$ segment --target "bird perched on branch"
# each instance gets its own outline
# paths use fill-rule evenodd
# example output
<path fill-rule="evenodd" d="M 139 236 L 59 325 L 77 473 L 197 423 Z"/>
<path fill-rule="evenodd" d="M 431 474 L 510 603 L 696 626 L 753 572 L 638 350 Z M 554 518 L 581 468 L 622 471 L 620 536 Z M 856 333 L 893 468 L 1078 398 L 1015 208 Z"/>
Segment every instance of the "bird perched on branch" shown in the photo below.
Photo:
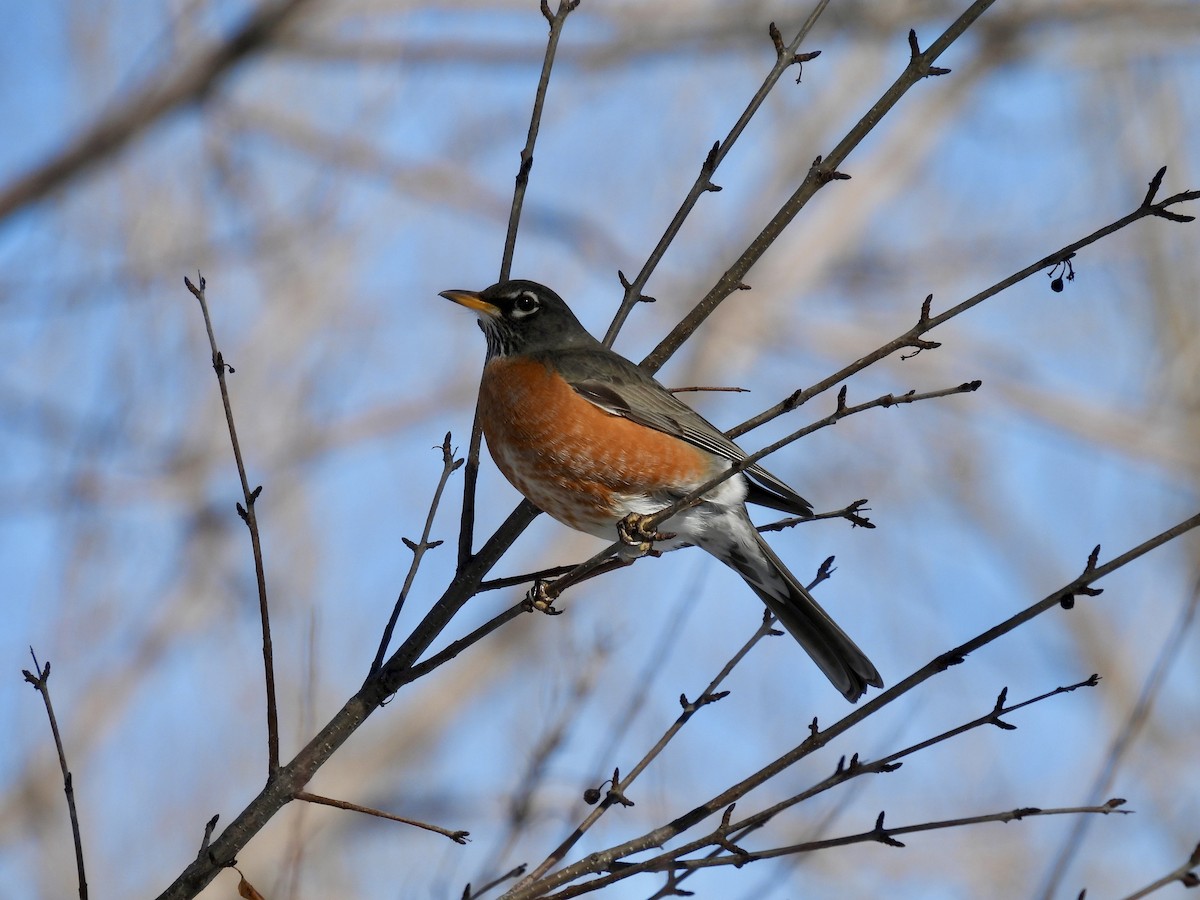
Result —
<path fill-rule="evenodd" d="M 788 486 L 757 464 L 709 489 L 700 501 L 647 530 L 645 520 L 747 457 L 739 447 L 642 369 L 592 338 L 557 293 L 533 281 L 509 280 L 479 291 L 447 290 L 440 295 L 476 312 L 488 343 L 479 400 L 479 412 L 488 448 L 502 474 L 533 504 L 569 527 L 645 550 L 650 541 L 658 551 L 695 544 L 739 573 L 837 688 L 852 703 L 870 686 L 883 687 L 882 679 L 873 664 L 792 575 L 754 527 L 745 508 L 747 501 L 797 515 L 810 515 L 812 506 Z"/>

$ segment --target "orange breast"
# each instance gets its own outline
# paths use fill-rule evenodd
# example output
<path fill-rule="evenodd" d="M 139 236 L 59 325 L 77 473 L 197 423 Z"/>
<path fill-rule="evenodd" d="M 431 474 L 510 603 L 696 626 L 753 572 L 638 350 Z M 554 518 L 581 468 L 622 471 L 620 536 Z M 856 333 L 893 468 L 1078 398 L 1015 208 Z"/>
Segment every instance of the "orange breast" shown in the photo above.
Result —
<path fill-rule="evenodd" d="M 480 399 L 484 434 L 495 462 L 507 479 L 536 506 L 573 528 L 588 531 L 610 526 L 625 514 L 619 497 L 659 494 L 667 486 L 687 488 L 699 485 L 714 472 L 714 457 L 687 442 L 608 413 L 581 397 L 562 379 L 541 363 L 527 359 L 493 358 L 485 368 Z"/>

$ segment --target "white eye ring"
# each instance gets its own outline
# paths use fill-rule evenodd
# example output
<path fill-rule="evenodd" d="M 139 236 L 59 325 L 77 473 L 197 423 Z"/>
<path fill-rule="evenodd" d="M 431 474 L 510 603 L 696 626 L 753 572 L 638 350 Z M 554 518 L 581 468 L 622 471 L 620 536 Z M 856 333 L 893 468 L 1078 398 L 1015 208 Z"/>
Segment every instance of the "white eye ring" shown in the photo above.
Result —
<path fill-rule="evenodd" d="M 517 317 L 521 317 L 529 315 L 537 311 L 540 307 L 540 302 L 536 295 L 529 291 L 524 291 L 515 298 L 513 306 L 513 314 Z"/>

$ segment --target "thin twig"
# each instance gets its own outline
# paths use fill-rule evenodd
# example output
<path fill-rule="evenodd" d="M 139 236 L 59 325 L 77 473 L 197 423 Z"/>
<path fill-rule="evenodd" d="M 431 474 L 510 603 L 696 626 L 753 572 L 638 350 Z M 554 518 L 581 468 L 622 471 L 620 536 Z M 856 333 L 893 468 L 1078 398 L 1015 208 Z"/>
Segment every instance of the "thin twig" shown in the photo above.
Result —
<path fill-rule="evenodd" d="M 1016 726 L 1006 721 L 1003 717 L 1043 701 L 1088 687 L 1096 687 L 1101 679 L 1095 673 L 1088 678 L 1073 684 L 1056 688 L 1020 702 L 1006 705 L 1007 687 L 1001 690 L 992 708 L 976 718 L 876 760 L 862 762 L 856 753 L 844 764 L 840 762 L 835 772 L 819 783 L 802 792 L 775 804 L 733 824 L 729 829 L 734 839 L 764 825 L 781 812 L 839 785 L 866 774 L 876 774 L 892 772 L 899 768 L 903 760 L 927 748 L 943 743 L 968 732 L 989 725 L 1005 730 L 1016 730 Z"/>
<path fill-rule="evenodd" d="M 1126 802 L 1118 797 L 1101 805 L 1058 808 L 1023 807 L 994 813 L 889 828 L 883 825 L 884 814 L 880 814 L 875 828 L 858 834 L 797 844 L 768 850 L 709 859 L 679 861 L 675 864 L 678 868 L 693 869 L 742 863 L 860 843 L 877 842 L 900 848 L 906 846 L 895 837 L 902 835 L 988 823 L 1018 821 L 1032 817 L 1067 815 L 1128 815 L 1133 811 L 1118 808 Z M 567 892 L 551 895 L 557 899 L 578 895 Z"/>
<path fill-rule="evenodd" d="M 79 900 L 87 900 L 88 892 L 83 853 L 81 834 L 75 802 L 72 774 L 68 767 L 64 747 L 51 700 L 48 684 L 51 668 L 48 660 L 44 666 L 40 664 L 32 647 L 30 651 L 36 675 L 28 670 L 22 670 L 23 678 L 38 691 L 43 700 L 60 764 L 74 845 L 77 870 Z"/>
<path fill-rule="evenodd" d="M 802 182 L 742 254 L 723 274 L 705 296 L 650 353 L 640 364 L 650 372 L 656 372 L 666 361 L 727 297 L 737 290 L 745 288 L 744 278 L 752 267 L 815 194 L 829 182 L 849 178 L 836 169 L 917 81 L 930 76 L 944 74 L 949 70 L 939 69 L 931 64 L 988 9 L 995 0 L 975 0 L 924 53 L 917 52 L 915 35 L 910 32 L 911 58 L 903 72 L 872 107 L 828 154 L 815 159 Z"/>
<path fill-rule="evenodd" d="M 738 119 L 724 139 L 713 145 L 700 168 L 699 174 L 668 226 L 639 272 L 632 281 L 626 280 L 623 274 L 618 273 L 625 291 L 622 301 L 603 339 L 604 345 L 610 347 L 634 306 L 644 298 L 641 292 L 701 196 L 721 189 L 711 181 L 713 175 L 785 71 L 792 65 L 802 61 L 796 52 L 828 5 L 829 0 L 819 0 L 791 42 L 784 47 L 777 28 L 771 23 L 770 34 L 776 49 L 776 61 Z M 805 55 L 811 59 L 814 55 Z"/>
<path fill-rule="evenodd" d="M 683 387 L 668 388 L 668 391 L 673 394 L 689 392 L 725 392 L 748 393 L 751 391 L 746 388 L 730 386 L 687 386 Z"/>
<path fill-rule="evenodd" d="M 459 844 L 464 844 L 468 843 L 469 832 L 461 830 L 450 830 L 439 826 L 400 816 L 350 802 L 330 798 L 304 791 L 300 791 L 295 794 L 295 799 L 336 808 L 348 811 L 352 811 L 409 825 L 445 836 Z"/>
<path fill-rule="evenodd" d="M 374 660 L 368 674 L 373 675 L 381 668 L 397 622 L 420 565 L 426 552 L 444 543 L 429 540 L 434 520 L 442 495 L 450 477 L 465 461 L 460 458 L 455 458 L 455 451 L 450 447 L 451 433 L 447 432 L 443 442 L 439 448 L 442 454 L 443 468 L 432 498 L 420 540 L 414 543 L 406 539 L 402 539 L 413 555 L 408 572 L 384 631 Z"/>
<path fill-rule="evenodd" d="M 615 882 L 644 872 L 665 871 L 684 872 L 729 865 L 737 867 L 751 862 L 863 843 L 880 843 L 899 848 L 906 846 L 896 836 L 995 822 L 1003 823 L 1036 817 L 1066 815 L 1099 815 L 1128 814 L 1132 812 L 1120 808 L 1126 801 L 1115 798 L 1101 805 L 1045 809 L 1037 807 L 1024 807 L 975 816 L 928 822 L 889 828 L 884 825 L 884 813 L 880 812 L 873 829 L 855 834 L 751 852 L 739 847 L 726 835 L 731 828 L 725 821 L 715 832 L 704 839 L 704 845 L 720 845 L 730 853 L 693 860 L 677 860 L 670 854 L 630 865 L 614 865 L 610 874 L 573 886 L 552 894 L 538 894 L 545 900 L 564 900 L 605 888 Z"/>
<path fill-rule="evenodd" d="M 840 509 L 817 513 L 815 512 L 803 517 L 790 517 L 757 527 L 759 533 L 766 533 L 784 530 L 801 524 L 823 520 L 838 518 L 846 519 L 852 526 L 868 529 L 873 529 L 877 526 L 861 513 L 871 510 L 866 505 L 869 501 L 865 499 L 859 499 Z"/>
<path fill-rule="evenodd" d="M 250 488 L 236 430 L 226 375 L 235 371 L 233 367 L 227 364 L 218 349 L 205 295 L 206 279 L 198 274 L 199 287 L 184 276 L 185 285 L 198 301 L 202 312 L 211 351 L 212 365 L 217 377 L 228 429 L 245 502 L 236 504 L 238 514 L 246 524 L 250 534 L 255 571 L 261 624 L 266 693 L 266 709 L 268 744 L 268 779 L 274 776 L 280 765 L 279 733 L 272 645 L 266 582 L 261 541 L 256 515 L 256 502 L 262 491 L 262 486 Z"/>
<path fill-rule="evenodd" d="M 579 5 L 580 0 L 560 0 L 557 11 L 551 16 L 547 1 L 543 0 L 541 9 L 549 24 L 549 33 L 541 71 L 534 99 L 526 143 L 520 154 L 520 164 L 516 180 L 498 281 L 504 281 L 510 278 L 516 238 L 530 171 L 533 165 L 535 149 L 544 105 L 557 48 L 567 16 Z"/>
<path fill-rule="evenodd" d="M 539 580 L 550 579 L 571 571 L 579 564 L 565 564 L 518 575 L 492 579 L 481 582 L 478 589 L 480 593 L 524 584 Z"/>

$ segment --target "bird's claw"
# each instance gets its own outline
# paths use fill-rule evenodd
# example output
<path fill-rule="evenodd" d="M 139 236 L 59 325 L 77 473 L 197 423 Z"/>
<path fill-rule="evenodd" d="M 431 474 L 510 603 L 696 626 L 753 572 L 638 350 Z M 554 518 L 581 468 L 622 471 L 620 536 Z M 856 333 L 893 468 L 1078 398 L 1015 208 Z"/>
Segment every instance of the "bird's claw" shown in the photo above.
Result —
<path fill-rule="evenodd" d="M 553 602 L 556 597 L 550 594 L 549 587 L 551 583 L 539 578 L 534 583 L 525 597 L 525 603 L 530 610 L 542 612 L 547 615 L 559 615 L 564 611 L 554 607 Z"/>
<path fill-rule="evenodd" d="M 678 536 L 674 533 L 660 532 L 646 523 L 653 517 L 644 514 L 630 513 L 620 520 L 617 524 L 618 537 L 623 544 L 636 548 L 641 555 L 660 555 L 660 552 L 653 549 L 653 542 L 670 540 Z"/>

